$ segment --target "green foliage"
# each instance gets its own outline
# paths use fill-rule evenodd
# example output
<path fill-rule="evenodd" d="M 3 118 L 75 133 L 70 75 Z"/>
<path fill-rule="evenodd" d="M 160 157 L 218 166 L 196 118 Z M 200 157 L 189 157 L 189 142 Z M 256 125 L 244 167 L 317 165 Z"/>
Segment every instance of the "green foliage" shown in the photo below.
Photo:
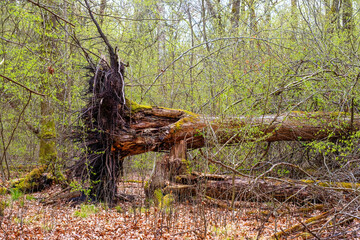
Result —
<path fill-rule="evenodd" d="M 89 197 L 90 195 L 91 189 L 92 188 L 88 187 L 85 186 L 89 184 L 87 184 L 82 182 L 82 183 L 75 180 L 72 180 L 69 185 L 70 185 L 71 189 L 72 192 L 79 191 L 84 193 L 85 195 L 85 196 Z"/>
<path fill-rule="evenodd" d="M 123 210 L 121 206 L 116 206 L 115 209 L 118 213 L 123 213 Z"/>
<path fill-rule="evenodd" d="M 290 171 L 287 169 L 278 169 L 277 171 L 277 175 L 281 177 L 285 177 L 288 173 L 289 174 Z"/>
<path fill-rule="evenodd" d="M 154 192 L 154 197 L 157 204 L 160 209 L 165 211 L 169 211 L 171 207 L 173 202 L 174 202 L 174 198 L 172 194 L 166 194 L 165 196 L 163 195 L 161 190 L 160 189 L 156 189 Z"/>
<path fill-rule="evenodd" d="M 80 210 L 77 210 L 72 214 L 76 217 L 86 218 L 90 216 L 91 215 L 95 214 L 100 210 L 94 205 L 92 205 L 82 204 Z"/>
<path fill-rule="evenodd" d="M 322 155 L 325 156 L 336 153 L 337 157 L 337 161 L 338 160 L 343 157 L 347 157 L 352 152 L 356 151 L 359 137 L 360 131 L 358 131 L 353 133 L 349 136 L 345 136 L 344 138 L 340 139 L 339 138 L 336 142 L 330 141 L 314 141 L 307 144 L 307 146 L 310 150 L 310 152 L 314 152 Z"/>
<path fill-rule="evenodd" d="M 0 217 L 3 217 L 4 216 L 4 212 L 7 206 L 7 202 L 3 200 L 0 200 Z"/>
<path fill-rule="evenodd" d="M 16 201 L 23 196 L 23 192 L 17 188 L 14 188 L 10 190 L 11 198 L 12 201 Z"/>
<path fill-rule="evenodd" d="M 34 197 L 30 195 L 26 195 L 26 200 L 31 201 L 36 200 L 35 197 Z"/>
<path fill-rule="evenodd" d="M 162 199 L 163 199 L 163 195 L 161 189 L 155 189 L 154 193 L 154 197 L 158 204 L 161 203 Z"/>

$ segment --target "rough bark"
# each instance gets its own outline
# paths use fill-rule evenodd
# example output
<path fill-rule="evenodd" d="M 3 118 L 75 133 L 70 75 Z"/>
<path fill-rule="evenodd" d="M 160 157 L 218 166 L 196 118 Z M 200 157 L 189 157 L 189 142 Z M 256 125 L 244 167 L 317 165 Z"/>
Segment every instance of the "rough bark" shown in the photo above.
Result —
<path fill-rule="evenodd" d="M 279 115 L 270 115 L 255 117 L 230 117 L 225 119 L 214 117 L 201 116 L 184 110 L 162 108 L 139 105 L 131 101 L 127 101 L 129 110 L 128 115 L 130 124 L 128 129 L 114 136 L 114 147 L 120 151 L 124 157 L 139 154 L 150 151 L 168 151 L 179 141 L 184 140 L 186 144 L 186 149 L 193 149 L 200 148 L 214 144 L 236 144 L 242 141 L 265 141 L 269 142 L 278 141 L 306 141 L 331 139 L 343 137 L 360 128 L 360 116 L 352 116 L 348 113 L 304 112 L 292 112 Z"/>
<path fill-rule="evenodd" d="M 239 24 L 240 16 L 240 7 L 241 1 L 239 0 L 233 0 L 232 4 L 231 13 L 231 19 L 232 27 L 234 28 L 238 28 Z"/>

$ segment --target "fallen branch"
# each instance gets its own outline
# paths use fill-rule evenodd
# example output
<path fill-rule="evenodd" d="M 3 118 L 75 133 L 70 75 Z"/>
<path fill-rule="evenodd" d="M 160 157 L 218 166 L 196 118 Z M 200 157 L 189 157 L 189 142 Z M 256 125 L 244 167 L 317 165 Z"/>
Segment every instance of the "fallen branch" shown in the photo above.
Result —
<path fill-rule="evenodd" d="M 282 237 L 290 235 L 294 233 L 302 230 L 310 226 L 324 222 L 325 222 L 330 213 L 330 211 L 328 211 L 320 214 L 314 217 L 307 219 L 303 224 L 301 223 L 294 225 L 293 226 L 289 228 L 276 233 L 272 235 L 270 239 L 281 239 Z"/>

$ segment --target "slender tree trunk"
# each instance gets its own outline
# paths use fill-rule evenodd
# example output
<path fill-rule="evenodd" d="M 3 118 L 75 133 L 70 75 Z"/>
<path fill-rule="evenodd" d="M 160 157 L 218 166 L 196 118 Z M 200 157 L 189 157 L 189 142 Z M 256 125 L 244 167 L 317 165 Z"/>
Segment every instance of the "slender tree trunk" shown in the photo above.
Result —
<path fill-rule="evenodd" d="M 330 3 L 330 0 L 326 0 L 326 5 L 330 7 L 327 8 L 326 15 L 327 15 L 326 18 L 327 19 L 326 24 L 326 32 L 329 33 L 334 33 L 335 30 L 339 28 L 339 22 L 340 4 L 341 4 L 340 0 L 332 0 Z"/>
<path fill-rule="evenodd" d="M 291 25 L 293 33 L 292 32 L 291 38 L 294 42 L 296 40 L 296 36 L 298 25 L 299 17 L 298 19 L 297 4 L 297 0 L 291 0 Z"/>
<path fill-rule="evenodd" d="M 166 61 L 166 43 L 165 26 L 163 21 L 159 21 L 157 24 L 157 34 L 158 42 L 157 40 L 158 54 L 158 68 L 160 72 L 164 67 L 165 69 Z M 167 90 L 168 91 L 166 83 L 168 80 L 166 76 L 165 76 L 161 78 L 161 89 L 162 93 L 161 94 L 163 98 L 163 101 L 166 102 L 165 96 L 169 95 L 168 94 Z M 157 9 L 157 18 L 161 19 L 164 14 L 164 3 L 160 2 L 159 1 L 156 5 Z"/>
<path fill-rule="evenodd" d="M 208 43 L 207 42 L 208 40 L 207 39 L 206 22 L 206 15 L 205 0 L 202 0 L 202 7 L 201 12 L 202 22 L 203 38 L 205 43 L 206 41 L 206 47 L 208 52 L 210 52 L 210 47 Z"/>
<path fill-rule="evenodd" d="M 246 8 L 246 0 L 241 0 L 240 13 L 243 17 L 244 16 L 246 15 L 245 6 Z"/>
<path fill-rule="evenodd" d="M 41 78 L 41 89 L 48 95 L 41 100 L 40 111 L 41 116 L 40 127 L 40 148 L 39 155 L 40 163 L 49 167 L 51 172 L 55 174 L 55 164 L 57 160 L 56 135 L 56 130 L 54 116 L 54 109 L 53 105 L 50 91 L 49 91 L 52 80 L 53 82 L 54 67 L 48 63 L 44 62 Z M 55 16 L 54 16 L 47 12 L 43 12 L 43 17 L 41 43 L 42 54 L 45 58 L 50 59 L 54 59 L 57 49 L 55 42 L 50 36 L 52 31 L 56 30 L 57 22 Z M 48 3 L 50 5 L 57 3 L 49 0 Z"/>
<path fill-rule="evenodd" d="M 107 4 L 107 0 L 101 0 L 100 4 L 100 8 L 99 15 L 100 13 L 100 18 L 99 23 L 100 21 L 100 26 L 102 26 L 104 21 L 104 17 L 105 11 Z"/>
<path fill-rule="evenodd" d="M 231 15 L 231 19 L 232 27 L 233 29 L 237 29 L 239 27 L 240 13 L 240 6 L 241 0 L 233 0 L 232 4 Z"/>
<path fill-rule="evenodd" d="M 222 31 L 223 26 L 222 25 L 222 20 L 221 16 L 216 10 L 213 3 L 212 4 L 211 0 L 205 0 L 206 2 L 207 7 L 210 13 L 212 18 L 214 21 L 214 27 L 217 29 L 215 30 L 221 33 Z M 220 0 L 216 0 L 218 1 L 219 4 L 220 2 Z"/>
<path fill-rule="evenodd" d="M 194 83 L 193 68 L 192 68 L 194 64 L 194 53 L 195 52 L 191 51 L 190 56 L 190 66 L 191 68 L 189 72 L 190 88 L 190 95 L 192 102 L 194 99 L 193 100 L 194 93 Z M 188 5 L 187 8 L 187 12 L 189 21 L 191 36 L 191 47 L 194 47 L 195 45 L 195 35 L 193 25 L 193 18 L 190 11 L 190 5 Z M 187 96 L 189 95 L 187 94 L 186 94 Z"/>
<path fill-rule="evenodd" d="M 265 24 L 269 29 L 271 26 L 271 9 L 270 0 L 266 0 L 265 7 Z"/>
<path fill-rule="evenodd" d="M 354 27 L 353 12 L 352 1 L 350 0 L 343 0 L 343 14 L 342 21 L 344 30 L 347 31 L 349 38 L 353 33 Z"/>
<path fill-rule="evenodd" d="M 256 0 L 248 0 L 249 12 L 249 26 L 250 34 L 251 36 L 257 33 L 257 28 L 256 15 L 255 8 Z"/>

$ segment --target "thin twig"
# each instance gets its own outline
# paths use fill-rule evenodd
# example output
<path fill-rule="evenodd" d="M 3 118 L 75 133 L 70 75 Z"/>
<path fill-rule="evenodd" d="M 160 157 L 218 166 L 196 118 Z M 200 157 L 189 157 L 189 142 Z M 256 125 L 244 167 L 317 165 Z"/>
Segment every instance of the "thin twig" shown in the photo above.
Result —
<path fill-rule="evenodd" d="M 283 165 L 292 167 L 297 169 L 304 173 L 311 178 L 311 180 L 315 181 L 315 180 L 311 174 L 310 174 L 306 171 L 300 167 L 296 165 L 289 163 L 285 162 L 282 162 L 275 164 L 268 170 L 257 177 L 254 181 L 254 183 L 256 183 L 258 179 L 262 178 L 263 177 L 270 172 L 274 170 L 275 167 Z"/>
<path fill-rule="evenodd" d="M 47 96 L 44 94 L 42 94 L 35 91 L 16 81 L 11 79 L 10 78 L 0 74 L 0 78 L 1 77 L 21 87 L 25 89 L 31 93 L 41 96 Z"/>
<path fill-rule="evenodd" d="M 47 8 L 42 5 L 41 5 L 38 3 L 34 2 L 31 0 L 26 0 L 29 2 L 39 7 L 40 8 L 41 8 L 50 13 L 56 17 L 67 23 L 73 27 L 74 27 L 76 26 L 72 23 L 61 17 Z"/>
<path fill-rule="evenodd" d="M 229 166 L 228 166 L 221 162 L 216 160 L 214 160 L 210 158 L 203 153 L 202 149 L 199 150 L 201 155 L 209 161 L 213 163 L 217 164 L 227 169 L 228 169 L 241 176 L 249 178 L 253 178 L 251 176 L 244 174 L 233 168 Z"/>
<path fill-rule="evenodd" d="M 305 229 L 312 235 L 317 239 L 321 240 L 320 239 L 315 233 L 314 233 L 310 230 L 308 226 L 301 221 L 299 221 L 300 223 L 304 228 Z"/>
<path fill-rule="evenodd" d="M 144 93 L 143 95 L 144 97 L 156 82 L 172 65 L 183 57 L 188 53 L 191 51 L 204 45 L 209 45 L 207 44 L 211 43 L 224 40 L 242 40 L 240 39 L 256 40 L 265 42 L 268 44 L 270 44 L 283 47 L 284 48 L 288 48 L 272 42 L 268 39 L 258 38 L 250 37 L 246 37 L 240 36 L 242 37 L 224 37 L 211 39 L 205 42 L 203 42 L 188 49 L 181 54 L 168 65 L 161 71 L 161 73 L 156 76 L 152 83 L 147 89 Z M 142 96 L 142 98 L 141 101 L 143 98 Z"/>
<path fill-rule="evenodd" d="M 117 56 L 115 51 L 111 45 L 107 37 L 106 36 L 103 32 L 101 28 L 93 15 L 92 10 L 91 12 L 90 6 L 87 0 L 85 0 L 85 3 L 90 16 L 98 31 L 101 37 L 105 43 L 107 45 L 110 57 L 111 66 L 114 67 L 116 66 L 117 62 Z"/>
<path fill-rule="evenodd" d="M 24 107 L 20 113 L 20 114 L 16 123 L 16 125 L 13 130 L 10 136 L 10 138 L 5 149 L 4 148 L 4 152 L 0 162 L 1 165 L 4 159 L 5 159 L 6 153 L 11 143 L 14 136 L 16 130 L 25 111 L 30 102 L 31 98 L 31 92 L 30 91 L 28 101 L 26 103 Z M 7 168 L 8 180 L 10 177 L 10 172 L 9 168 L 8 163 L 6 160 L 5 163 Z"/>

